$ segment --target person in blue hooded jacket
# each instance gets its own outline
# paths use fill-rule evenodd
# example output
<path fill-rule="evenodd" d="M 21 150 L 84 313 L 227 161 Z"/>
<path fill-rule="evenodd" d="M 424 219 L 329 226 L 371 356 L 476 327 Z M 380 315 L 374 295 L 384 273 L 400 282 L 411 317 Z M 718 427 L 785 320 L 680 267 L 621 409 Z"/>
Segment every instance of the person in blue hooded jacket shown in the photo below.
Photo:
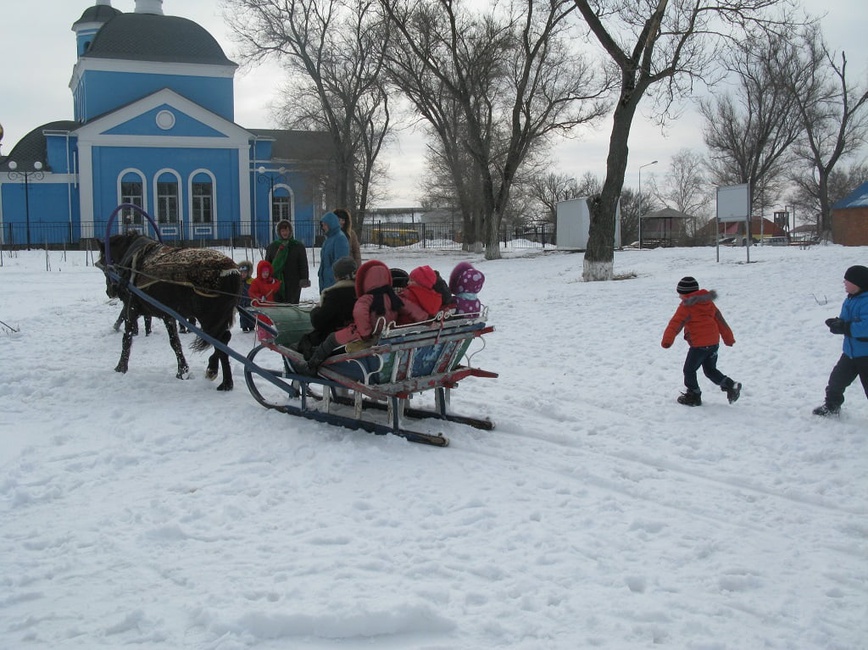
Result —
<path fill-rule="evenodd" d="M 333 212 L 328 212 L 321 218 L 320 223 L 324 237 L 321 249 L 319 269 L 318 273 L 320 293 L 334 284 L 336 280 L 332 268 L 334 263 L 341 258 L 350 255 L 349 242 L 341 227 L 339 217 Z"/>
<path fill-rule="evenodd" d="M 821 416 L 838 415 L 844 400 L 844 391 L 858 376 L 868 398 L 868 268 L 858 265 L 849 267 L 844 275 L 844 287 L 847 294 L 838 317 L 827 319 L 826 323 L 831 333 L 844 336 L 842 354 L 829 376 L 824 404 L 814 409 L 813 414 Z"/>

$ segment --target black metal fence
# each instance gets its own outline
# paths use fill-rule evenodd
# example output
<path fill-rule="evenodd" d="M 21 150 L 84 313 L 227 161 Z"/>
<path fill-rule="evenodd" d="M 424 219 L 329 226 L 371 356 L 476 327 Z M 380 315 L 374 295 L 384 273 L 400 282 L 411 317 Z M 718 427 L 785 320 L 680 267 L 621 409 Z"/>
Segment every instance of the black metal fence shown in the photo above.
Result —
<path fill-rule="evenodd" d="M 463 233 L 451 224 L 447 223 L 428 224 L 424 223 L 384 222 L 365 223 L 358 234 L 360 242 L 363 246 L 412 248 L 446 250 L 461 250 L 463 243 Z M 503 247 L 520 248 L 542 248 L 555 245 L 554 229 L 552 223 L 536 227 L 502 228 L 498 238 Z"/>
<path fill-rule="evenodd" d="M 29 240 L 25 223 L 5 223 L 0 230 L 0 246 L 5 250 L 17 250 L 29 248 L 44 249 L 95 249 L 94 240 L 104 238 L 106 233 L 106 220 L 86 224 L 82 229 L 71 223 L 34 223 L 30 225 Z M 462 232 L 448 224 L 400 223 L 373 222 L 365 224 L 357 233 L 361 244 L 366 247 L 450 250 L 461 250 L 463 243 Z M 272 240 L 266 236 L 260 242 L 250 235 L 241 233 L 239 224 L 223 223 L 214 226 L 210 225 L 194 226 L 192 236 L 173 225 L 161 225 L 161 234 L 164 243 L 187 246 L 265 246 Z M 499 237 L 502 247 L 519 248 L 544 248 L 555 244 L 553 224 L 534 227 L 502 229 Z M 320 246 L 322 239 L 311 224 L 297 224 L 295 237 L 309 245 Z M 135 230 L 154 237 L 150 224 L 131 223 L 124 226 L 123 230 L 130 231 Z M 80 231 L 93 232 L 93 237 L 80 237 Z"/>

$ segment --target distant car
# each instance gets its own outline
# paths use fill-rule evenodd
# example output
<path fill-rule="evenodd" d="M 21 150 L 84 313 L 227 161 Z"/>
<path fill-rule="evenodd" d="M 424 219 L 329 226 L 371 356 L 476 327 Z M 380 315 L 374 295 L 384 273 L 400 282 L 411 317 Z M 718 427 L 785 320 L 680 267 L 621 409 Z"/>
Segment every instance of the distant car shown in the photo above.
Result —
<path fill-rule="evenodd" d="M 382 246 L 397 247 L 413 245 L 419 242 L 419 236 L 417 230 L 410 228 L 401 228 L 392 227 L 375 230 L 376 242 Z"/>

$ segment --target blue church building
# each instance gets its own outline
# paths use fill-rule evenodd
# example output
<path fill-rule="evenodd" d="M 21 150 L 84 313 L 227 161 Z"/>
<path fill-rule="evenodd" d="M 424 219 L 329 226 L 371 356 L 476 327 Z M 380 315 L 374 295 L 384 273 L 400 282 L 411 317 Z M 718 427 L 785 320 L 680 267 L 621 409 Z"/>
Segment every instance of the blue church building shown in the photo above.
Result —
<path fill-rule="evenodd" d="M 244 128 L 234 122 L 234 78 L 237 68 L 210 33 L 193 21 L 163 14 L 162 0 L 137 0 L 132 14 L 111 7 L 111 0 L 96 0 L 72 26 L 76 54 L 70 83 L 74 119 L 56 121 L 34 128 L 0 158 L 0 243 L 6 246 L 70 245 L 105 237 L 108 218 L 121 203 L 138 205 L 157 222 L 163 241 L 266 245 L 273 237 L 273 225 L 282 218 L 293 222 L 296 238 L 312 246 L 328 199 L 325 188 L 332 169 L 331 142 L 328 133 Z M 148 229 L 138 210 L 121 213 L 109 234 L 131 228 Z"/>

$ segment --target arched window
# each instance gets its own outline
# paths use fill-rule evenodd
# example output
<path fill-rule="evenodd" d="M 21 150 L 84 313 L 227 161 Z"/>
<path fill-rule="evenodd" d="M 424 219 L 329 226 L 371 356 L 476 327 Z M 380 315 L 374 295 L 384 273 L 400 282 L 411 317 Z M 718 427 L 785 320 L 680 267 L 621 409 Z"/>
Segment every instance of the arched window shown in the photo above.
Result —
<path fill-rule="evenodd" d="M 144 180 L 142 175 L 136 171 L 125 171 L 121 176 L 119 191 L 121 204 L 133 204 L 145 210 L 144 197 Z M 141 226 L 143 223 L 143 218 L 140 212 L 128 208 L 124 208 L 121 213 L 122 222 L 125 229 L 134 226 Z"/>
<path fill-rule="evenodd" d="M 193 224 L 211 224 L 213 221 L 213 183 L 211 178 L 205 174 L 197 174 L 193 180 L 191 187 L 191 218 Z"/>
<path fill-rule="evenodd" d="M 156 184 L 156 210 L 158 223 L 163 224 L 177 224 L 179 220 L 179 184 L 177 176 L 170 172 L 164 172 L 158 176 Z"/>
<path fill-rule="evenodd" d="M 276 223 L 282 220 L 293 221 L 292 196 L 287 186 L 283 185 L 276 185 L 274 188 L 274 193 L 272 197 L 272 203 L 271 207 L 272 221 Z"/>

